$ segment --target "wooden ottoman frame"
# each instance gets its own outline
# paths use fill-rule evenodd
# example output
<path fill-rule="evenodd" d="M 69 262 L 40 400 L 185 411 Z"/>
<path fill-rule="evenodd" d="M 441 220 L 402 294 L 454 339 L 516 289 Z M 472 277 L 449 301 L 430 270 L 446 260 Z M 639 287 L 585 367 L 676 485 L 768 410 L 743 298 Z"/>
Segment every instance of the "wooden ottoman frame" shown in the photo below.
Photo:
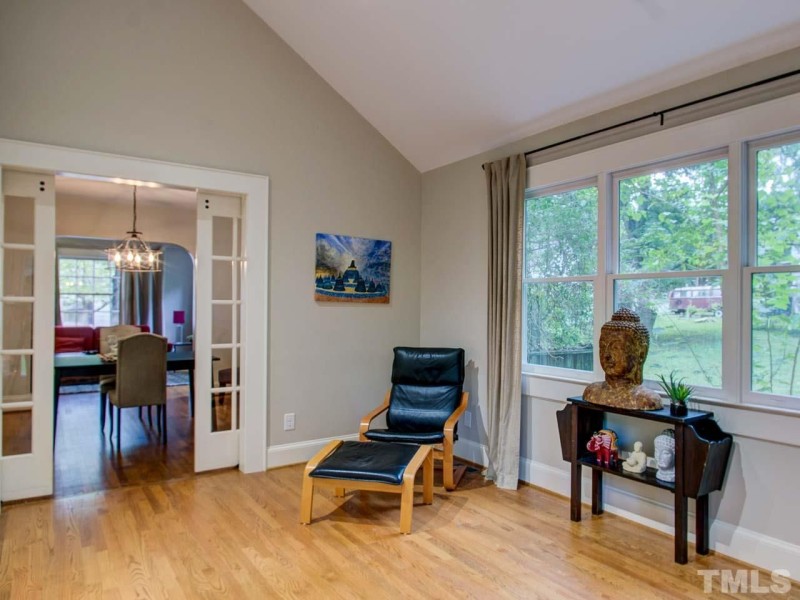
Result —
<path fill-rule="evenodd" d="M 313 477 L 309 474 L 326 458 L 334 453 L 342 444 L 342 440 L 335 440 L 330 442 L 307 463 L 304 471 L 300 515 L 301 524 L 310 524 L 312 520 L 313 493 L 315 488 L 333 488 L 335 497 L 343 497 L 346 489 L 384 492 L 401 494 L 400 533 L 409 534 L 411 529 L 414 493 L 414 480 L 419 467 L 423 466 L 423 504 L 433 504 L 433 456 L 430 446 L 420 446 L 404 470 L 402 483 L 398 485 L 366 480 Z M 380 445 L 375 443 L 376 450 Z"/>

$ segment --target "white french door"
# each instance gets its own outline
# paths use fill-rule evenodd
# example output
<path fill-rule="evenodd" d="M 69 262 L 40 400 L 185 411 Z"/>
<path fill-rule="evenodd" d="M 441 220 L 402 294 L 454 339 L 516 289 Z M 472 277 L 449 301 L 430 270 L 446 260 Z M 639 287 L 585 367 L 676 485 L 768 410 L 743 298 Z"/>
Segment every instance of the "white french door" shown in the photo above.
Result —
<path fill-rule="evenodd" d="M 53 376 L 55 213 L 54 176 L 7 170 L 2 172 L 2 193 L 0 197 L 0 263 L 2 270 L 0 281 L 0 356 L 2 360 L 2 376 L 0 380 L 0 430 L 2 437 L 0 448 L 0 499 L 5 501 L 53 494 L 54 389 Z"/>
<path fill-rule="evenodd" d="M 195 471 L 201 471 L 236 466 L 239 462 L 239 437 L 243 387 L 241 383 L 243 374 L 242 315 L 242 282 L 243 274 L 242 203 L 239 197 L 200 193 L 198 194 L 197 215 L 196 325 L 195 338 Z"/>

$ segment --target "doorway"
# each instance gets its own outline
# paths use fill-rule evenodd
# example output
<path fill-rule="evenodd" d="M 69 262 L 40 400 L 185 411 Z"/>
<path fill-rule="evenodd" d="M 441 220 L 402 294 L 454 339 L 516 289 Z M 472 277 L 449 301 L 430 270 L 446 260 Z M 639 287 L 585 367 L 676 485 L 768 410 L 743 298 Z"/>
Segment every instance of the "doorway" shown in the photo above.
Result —
<path fill-rule="evenodd" d="M 213 457 L 232 457 L 240 470 L 248 473 L 266 469 L 267 399 L 266 395 L 267 333 L 267 249 L 268 181 L 266 177 L 216 171 L 206 169 L 5 140 L 0 140 L 0 163 L 4 171 L 22 168 L 34 173 L 34 179 L 55 174 L 87 173 L 100 178 L 120 177 L 139 182 L 159 182 L 225 198 L 238 197 L 241 213 L 241 252 L 236 267 L 241 274 L 240 298 L 225 299 L 231 312 L 236 311 L 242 337 L 224 343 L 238 345 L 230 366 L 233 382 L 221 384 L 218 373 L 216 379 L 199 375 L 201 370 L 214 372 L 212 366 L 198 363 L 196 377 L 197 411 L 208 411 L 207 423 L 211 424 L 211 407 L 221 393 L 225 395 L 231 412 L 230 423 L 236 423 L 239 415 L 247 415 L 238 430 L 215 431 L 213 427 L 195 427 L 195 448 L 202 446 Z M 50 469 L 39 469 L 20 479 L 20 457 L 0 456 L 0 500 L 12 500 L 52 493 L 52 406 L 48 416 L 48 403 L 52 403 L 53 382 L 51 376 L 47 385 L 43 376 L 32 386 L 33 430 L 34 445 L 22 459 L 46 465 L 50 456 Z M 52 353 L 54 319 L 52 310 L 47 314 L 41 310 L 41 333 L 33 342 L 32 355 Z M 195 471 L 226 466 L 204 462 L 195 455 Z M 53 278 L 38 289 L 52 289 Z M 45 365 L 44 372 L 52 372 L 52 366 Z M 211 337 L 206 343 L 211 356 Z M 200 290 L 202 274 L 196 282 Z"/>

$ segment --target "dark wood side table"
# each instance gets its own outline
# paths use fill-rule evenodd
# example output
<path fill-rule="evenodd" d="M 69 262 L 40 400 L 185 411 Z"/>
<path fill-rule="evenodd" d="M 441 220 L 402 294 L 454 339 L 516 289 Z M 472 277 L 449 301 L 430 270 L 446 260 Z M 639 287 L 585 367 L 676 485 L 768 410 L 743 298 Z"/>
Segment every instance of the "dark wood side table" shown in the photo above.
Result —
<path fill-rule="evenodd" d="M 578 397 L 569 397 L 567 406 L 557 413 L 563 460 L 571 463 L 571 493 L 570 516 L 572 521 L 581 521 L 581 501 L 582 467 L 592 468 L 592 515 L 603 514 L 602 484 L 604 472 L 671 491 L 675 497 L 675 562 L 685 565 L 688 561 L 688 498 L 696 498 L 696 553 L 705 555 L 709 550 L 709 529 L 708 496 L 711 491 L 721 490 L 732 446 L 732 436 L 722 431 L 714 420 L 712 412 L 690 410 L 686 416 L 672 416 L 668 407 L 657 411 L 636 411 L 589 403 Z M 594 432 L 604 428 L 606 413 L 613 413 L 644 420 L 660 422 L 674 428 L 676 447 L 674 484 L 656 479 L 656 469 L 648 468 L 642 475 L 623 471 L 620 460 L 615 466 L 605 467 L 598 464 L 593 454 L 586 449 L 586 444 Z"/>

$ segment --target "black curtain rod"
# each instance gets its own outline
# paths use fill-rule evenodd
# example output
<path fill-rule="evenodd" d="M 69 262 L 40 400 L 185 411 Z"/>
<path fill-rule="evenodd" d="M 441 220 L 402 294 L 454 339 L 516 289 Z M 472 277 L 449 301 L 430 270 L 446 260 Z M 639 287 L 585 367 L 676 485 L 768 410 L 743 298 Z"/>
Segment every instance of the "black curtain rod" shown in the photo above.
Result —
<path fill-rule="evenodd" d="M 541 152 L 577 141 L 612 130 L 628 126 L 646 120 L 658 117 L 662 127 L 664 123 L 664 116 L 669 113 L 699 104 L 713 100 L 794 76 L 800 75 L 800 69 L 798 69 L 721 92 L 677 105 L 648 114 L 598 129 L 525 152 L 526 157 L 533 154 Z"/>

